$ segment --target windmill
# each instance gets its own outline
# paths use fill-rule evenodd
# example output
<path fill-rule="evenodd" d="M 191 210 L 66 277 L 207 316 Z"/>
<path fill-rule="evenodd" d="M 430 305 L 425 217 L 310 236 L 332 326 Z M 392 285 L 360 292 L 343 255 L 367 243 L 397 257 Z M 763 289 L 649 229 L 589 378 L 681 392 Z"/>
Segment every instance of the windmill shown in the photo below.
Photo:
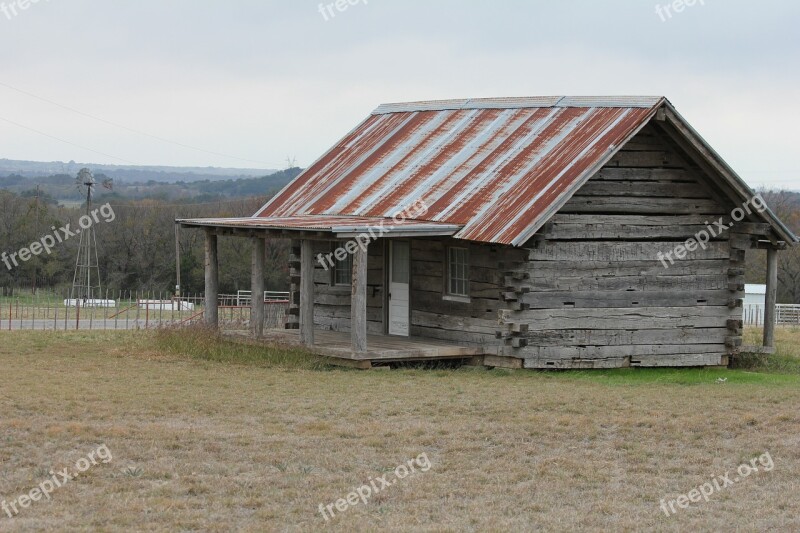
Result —
<path fill-rule="evenodd" d="M 80 241 L 72 288 L 71 299 L 82 301 L 83 305 L 92 305 L 94 300 L 102 299 L 96 236 L 91 217 L 92 200 L 96 183 L 94 176 L 88 168 L 84 168 L 79 171 L 76 181 L 76 185 L 81 192 L 86 195 L 86 214 L 81 217 L 80 228 L 75 230 L 76 233 L 80 232 Z M 107 179 L 102 182 L 102 187 L 111 189 L 113 185 L 112 179 Z M 88 220 L 84 225 L 83 220 Z"/>

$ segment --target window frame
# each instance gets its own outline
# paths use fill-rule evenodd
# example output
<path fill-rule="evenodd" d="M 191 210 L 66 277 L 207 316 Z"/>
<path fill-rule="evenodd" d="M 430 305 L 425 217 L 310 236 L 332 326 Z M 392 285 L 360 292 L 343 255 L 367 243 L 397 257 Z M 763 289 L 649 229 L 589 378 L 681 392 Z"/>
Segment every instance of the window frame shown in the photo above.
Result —
<path fill-rule="evenodd" d="M 345 259 L 340 261 L 333 254 L 332 258 L 335 265 L 330 270 L 330 287 L 352 287 L 353 255 L 348 253 Z M 338 273 L 347 272 L 347 282 L 339 282 Z M 335 252 L 339 247 L 335 241 L 331 243 L 332 252 Z M 342 264 L 347 265 L 346 269 L 341 267 Z"/>
<path fill-rule="evenodd" d="M 444 292 L 443 299 L 453 301 L 466 302 L 470 302 L 470 251 L 468 247 L 460 246 L 445 246 L 445 253 Z M 453 252 L 458 251 L 463 251 L 463 259 L 460 263 L 463 268 L 462 277 L 452 277 L 452 266 L 455 260 L 459 259 L 453 257 Z M 455 282 L 457 288 L 458 283 L 463 283 L 463 293 L 453 292 L 453 286 Z"/>

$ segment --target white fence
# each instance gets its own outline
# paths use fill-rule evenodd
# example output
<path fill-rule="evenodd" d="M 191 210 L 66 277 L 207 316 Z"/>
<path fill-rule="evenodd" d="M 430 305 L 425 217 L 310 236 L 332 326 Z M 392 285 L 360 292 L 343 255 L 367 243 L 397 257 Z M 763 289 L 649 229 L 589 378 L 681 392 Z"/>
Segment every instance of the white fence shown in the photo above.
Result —
<path fill-rule="evenodd" d="M 800 305 L 788 304 L 776 304 L 776 321 L 777 325 L 800 325 Z M 765 306 L 757 304 L 744 305 L 744 324 L 752 326 L 761 326 L 764 322 L 764 314 Z"/>
<path fill-rule="evenodd" d="M 195 304 L 175 299 L 170 300 L 138 300 L 137 303 L 140 308 L 153 310 L 154 311 L 164 310 L 171 311 L 175 310 L 180 311 L 194 311 L 195 307 Z"/>
<path fill-rule="evenodd" d="M 288 302 L 290 297 L 290 292 L 270 291 L 264 291 L 264 303 L 279 303 Z M 242 307 L 251 305 L 252 295 L 252 291 L 241 290 L 237 291 L 236 300 L 236 305 Z"/>

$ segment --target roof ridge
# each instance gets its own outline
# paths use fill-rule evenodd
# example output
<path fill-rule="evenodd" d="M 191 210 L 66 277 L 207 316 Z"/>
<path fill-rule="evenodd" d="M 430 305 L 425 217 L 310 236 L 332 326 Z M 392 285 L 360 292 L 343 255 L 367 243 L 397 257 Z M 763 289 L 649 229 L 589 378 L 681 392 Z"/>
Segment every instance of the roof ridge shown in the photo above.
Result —
<path fill-rule="evenodd" d="M 373 111 L 372 115 L 409 112 L 475 109 L 507 109 L 568 107 L 589 108 L 652 108 L 667 100 L 662 96 L 622 96 L 540 96 L 518 97 L 474 98 L 409 102 L 387 103 L 381 105 Z"/>

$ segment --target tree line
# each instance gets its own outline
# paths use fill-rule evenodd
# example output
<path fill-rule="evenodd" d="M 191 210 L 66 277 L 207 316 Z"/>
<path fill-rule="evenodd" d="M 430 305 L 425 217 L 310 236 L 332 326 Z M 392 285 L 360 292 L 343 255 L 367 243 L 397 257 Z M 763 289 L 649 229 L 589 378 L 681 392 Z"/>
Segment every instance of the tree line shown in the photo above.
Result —
<path fill-rule="evenodd" d="M 190 204 L 173 203 L 154 199 L 108 202 L 114 214 L 113 222 L 102 219 L 93 226 L 96 234 L 99 266 L 103 289 L 112 292 L 128 290 L 173 292 L 176 284 L 176 234 L 174 220 L 180 218 L 246 217 L 252 215 L 268 200 L 268 196 Z M 0 248 L 9 254 L 26 247 L 68 224 L 74 229 L 78 227 L 77 221 L 85 212 L 85 207 L 65 207 L 0 189 Z M 42 253 L 10 269 L 0 262 L 0 287 L 46 287 L 60 290 L 71 288 L 80 238 L 76 235 L 53 247 L 50 254 Z M 220 289 L 224 294 L 250 289 L 250 242 L 246 239 L 230 238 L 219 241 Z M 204 291 L 204 238 L 201 230 L 181 229 L 178 233 L 181 261 L 181 284 L 183 294 Z M 290 244 L 284 238 L 267 241 L 266 290 L 288 290 L 289 280 L 288 264 Z"/>
<path fill-rule="evenodd" d="M 115 214 L 113 222 L 102 221 L 95 225 L 100 271 L 104 290 L 174 291 L 176 280 L 176 236 L 174 220 L 178 218 L 250 217 L 269 199 L 268 195 L 236 199 L 227 199 L 198 203 L 184 203 L 159 199 L 135 199 L 103 198 L 98 204 L 108 201 Z M 68 223 L 75 227 L 85 208 L 60 205 L 43 196 L 0 190 L 0 252 L 13 253 Z M 0 287 L 45 287 L 61 290 L 71 288 L 80 238 L 74 237 L 55 246 L 50 254 L 43 253 L 10 269 L 0 262 Z M 219 240 L 220 289 L 224 294 L 250 289 L 251 246 L 248 239 L 226 238 Z M 201 230 L 181 229 L 179 235 L 182 292 L 199 293 L 204 290 L 204 238 Z M 289 286 L 289 243 L 287 239 L 269 239 L 267 243 L 266 290 L 285 291 Z M 800 303 L 800 245 L 779 253 L 779 303 Z M 773 210 L 796 234 L 800 232 L 800 192 L 761 190 L 761 194 Z M 747 253 L 747 283 L 764 283 L 766 268 L 765 251 L 754 250 Z"/>

